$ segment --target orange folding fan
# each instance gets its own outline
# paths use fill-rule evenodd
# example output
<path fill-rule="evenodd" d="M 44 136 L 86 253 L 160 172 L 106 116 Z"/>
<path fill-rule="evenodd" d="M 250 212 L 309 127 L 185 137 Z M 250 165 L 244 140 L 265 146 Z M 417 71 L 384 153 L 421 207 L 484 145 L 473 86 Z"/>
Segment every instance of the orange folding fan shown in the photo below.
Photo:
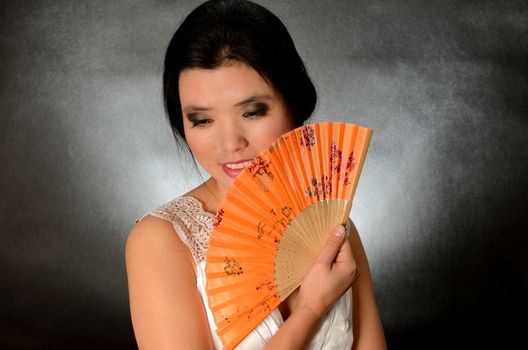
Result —
<path fill-rule="evenodd" d="M 322 249 L 331 228 L 340 223 L 344 224 L 348 218 L 353 198 L 372 133 L 370 129 L 351 124 L 332 122 L 322 122 L 300 127 L 283 135 L 253 160 L 235 180 L 216 214 L 208 248 L 206 270 L 208 302 L 217 326 L 217 332 L 226 349 L 232 349 L 275 308 L 296 289 Z"/>

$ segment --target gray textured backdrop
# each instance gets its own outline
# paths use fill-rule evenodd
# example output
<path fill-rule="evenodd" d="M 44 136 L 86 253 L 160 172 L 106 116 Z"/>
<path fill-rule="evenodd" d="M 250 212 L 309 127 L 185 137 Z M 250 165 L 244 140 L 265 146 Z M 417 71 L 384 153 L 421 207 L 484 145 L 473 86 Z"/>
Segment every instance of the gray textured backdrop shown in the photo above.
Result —
<path fill-rule="evenodd" d="M 260 1 L 285 21 L 317 86 L 320 99 L 315 115 L 317 120 L 341 120 L 373 127 L 374 135 L 352 212 L 369 256 L 382 318 L 390 348 L 448 348 L 512 344 L 526 328 L 528 277 L 527 245 L 528 67 L 528 4 L 524 1 L 278 1 Z M 131 348 L 135 346 L 129 318 L 123 245 L 136 217 L 198 184 L 197 175 L 181 169 L 189 160 L 179 154 L 163 116 L 160 81 L 164 51 L 179 21 L 198 3 L 189 1 L 0 1 L 0 349 Z"/>

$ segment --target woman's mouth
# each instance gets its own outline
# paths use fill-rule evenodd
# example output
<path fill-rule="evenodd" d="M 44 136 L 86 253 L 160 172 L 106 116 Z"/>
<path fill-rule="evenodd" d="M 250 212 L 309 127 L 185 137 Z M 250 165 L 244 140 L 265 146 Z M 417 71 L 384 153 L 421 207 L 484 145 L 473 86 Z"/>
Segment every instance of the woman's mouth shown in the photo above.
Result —
<path fill-rule="evenodd" d="M 233 178 L 237 177 L 247 165 L 251 164 L 252 160 L 240 160 L 242 161 L 232 162 L 222 163 L 222 168 L 227 175 Z"/>

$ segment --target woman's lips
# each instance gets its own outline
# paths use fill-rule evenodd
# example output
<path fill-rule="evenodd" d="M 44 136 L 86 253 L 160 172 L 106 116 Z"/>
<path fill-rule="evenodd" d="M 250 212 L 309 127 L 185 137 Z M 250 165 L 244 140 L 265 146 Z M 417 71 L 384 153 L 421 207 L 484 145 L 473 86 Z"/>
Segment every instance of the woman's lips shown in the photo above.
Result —
<path fill-rule="evenodd" d="M 244 169 L 245 167 L 251 163 L 251 160 L 240 160 L 242 161 L 233 162 L 229 162 L 221 164 L 224 171 L 227 175 L 233 178 L 237 177 Z"/>

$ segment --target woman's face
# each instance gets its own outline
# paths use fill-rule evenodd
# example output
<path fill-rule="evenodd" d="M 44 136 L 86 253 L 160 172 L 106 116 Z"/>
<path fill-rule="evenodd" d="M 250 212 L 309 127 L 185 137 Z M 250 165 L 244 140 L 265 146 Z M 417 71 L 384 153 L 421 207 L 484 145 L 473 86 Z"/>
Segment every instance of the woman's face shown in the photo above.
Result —
<path fill-rule="evenodd" d="M 179 90 L 182 109 L 185 137 L 190 148 L 197 161 L 216 181 L 219 194 L 223 197 L 237 176 L 247 164 L 281 135 L 294 128 L 294 122 L 290 115 L 286 104 L 281 95 L 272 88 L 254 69 L 240 62 L 231 62 L 213 70 L 201 69 L 189 69 L 182 71 L 179 77 Z"/>

